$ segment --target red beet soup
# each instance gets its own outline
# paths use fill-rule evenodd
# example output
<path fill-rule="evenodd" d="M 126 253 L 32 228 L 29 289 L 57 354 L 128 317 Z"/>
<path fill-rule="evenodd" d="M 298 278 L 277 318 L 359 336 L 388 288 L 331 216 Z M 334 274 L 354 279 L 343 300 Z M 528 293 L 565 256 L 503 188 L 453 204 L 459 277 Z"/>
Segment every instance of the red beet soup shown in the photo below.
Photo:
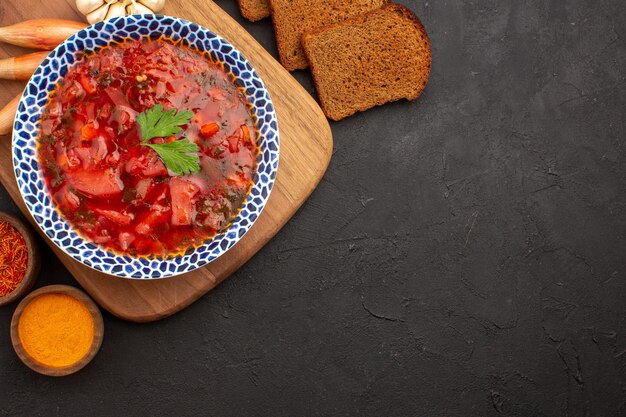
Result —
<path fill-rule="evenodd" d="M 254 118 L 244 93 L 218 63 L 191 48 L 164 40 L 133 40 L 107 47 L 79 59 L 56 86 L 41 117 L 39 156 L 47 184 L 58 207 L 69 222 L 85 237 L 106 248 L 133 255 L 172 255 L 201 244 L 226 228 L 238 213 L 252 185 L 258 153 Z"/>

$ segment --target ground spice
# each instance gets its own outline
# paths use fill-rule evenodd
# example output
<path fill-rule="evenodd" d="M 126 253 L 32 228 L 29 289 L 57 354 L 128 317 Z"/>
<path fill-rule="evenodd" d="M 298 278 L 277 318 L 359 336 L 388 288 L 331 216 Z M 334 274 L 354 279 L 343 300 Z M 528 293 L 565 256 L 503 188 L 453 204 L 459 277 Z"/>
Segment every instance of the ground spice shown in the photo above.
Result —
<path fill-rule="evenodd" d="M 25 276 L 28 266 L 28 250 L 24 236 L 11 224 L 5 221 L 0 221 L 0 297 L 5 296 L 15 290 Z"/>
<path fill-rule="evenodd" d="M 82 302 L 71 296 L 64 294 L 48 293 L 37 296 L 25 307 L 18 324 L 18 330 L 19 338 L 24 349 L 29 356 L 42 364 L 52 367 L 64 367 L 72 365 L 82 359 L 89 351 L 94 339 L 94 320 L 89 310 Z"/>

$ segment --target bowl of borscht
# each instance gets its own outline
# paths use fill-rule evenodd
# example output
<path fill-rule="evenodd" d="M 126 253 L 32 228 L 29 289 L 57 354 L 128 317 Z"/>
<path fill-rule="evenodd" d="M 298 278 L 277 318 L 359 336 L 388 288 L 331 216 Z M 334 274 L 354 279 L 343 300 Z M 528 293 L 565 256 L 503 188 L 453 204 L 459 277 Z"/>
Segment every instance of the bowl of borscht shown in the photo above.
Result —
<path fill-rule="evenodd" d="M 27 208 L 47 237 L 75 260 L 104 273 L 126 278 L 151 279 L 175 276 L 202 267 L 229 250 L 254 224 L 267 202 L 275 180 L 279 158 L 279 135 L 276 115 L 266 85 L 245 57 L 224 38 L 194 23 L 177 18 L 158 15 L 132 15 L 99 22 L 76 33 L 51 52 L 34 73 L 22 95 L 14 123 L 12 152 L 16 180 Z"/>

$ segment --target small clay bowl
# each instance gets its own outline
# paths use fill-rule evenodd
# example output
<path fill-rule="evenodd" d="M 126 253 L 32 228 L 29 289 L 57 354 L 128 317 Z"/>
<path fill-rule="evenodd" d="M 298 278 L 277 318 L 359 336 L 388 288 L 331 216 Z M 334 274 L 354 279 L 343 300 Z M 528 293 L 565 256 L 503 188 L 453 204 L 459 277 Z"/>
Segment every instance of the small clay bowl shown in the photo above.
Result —
<path fill-rule="evenodd" d="M 84 367 L 95 357 L 101 346 L 104 334 L 104 326 L 102 316 L 99 309 L 89 296 L 77 288 L 65 285 L 51 285 L 37 289 L 24 298 L 18 305 L 13 315 L 11 323 L 11 338 L 14 349 L 20 359 L 31 369 L 41 374 L 49 376 L 64 376 L 69 375 L 78 371 Z M 27 305 L 36 297 L 48 293 L 55 293 L 68 295 L 84 303 L 87 308 L 90 312 L 94 321 L 94 336 L 92 344 L 88 352 L 82 359 L 75 363 L 66 367 L 52 367 L 43 364 L 37 361 L 28 355 L 21 343 L 18 332 L 18 326 L 21 315 Z"/>
<path fill-rule="evenodd" d="M 35 235 L 30 226 L 19 218 L 10 214 L 4 212 L 0 212 L 0 221 L 5 221 L 13 225 L 24 238 L 28 251 L 28 265 L 25 275 L 20 283 L 14 290 L 3 297 L 0 297 L 0 306 L 12 303 L 23 296 L 30 290 L 37 279 L 41 264 L 41 258 L 37 241 Z"/>

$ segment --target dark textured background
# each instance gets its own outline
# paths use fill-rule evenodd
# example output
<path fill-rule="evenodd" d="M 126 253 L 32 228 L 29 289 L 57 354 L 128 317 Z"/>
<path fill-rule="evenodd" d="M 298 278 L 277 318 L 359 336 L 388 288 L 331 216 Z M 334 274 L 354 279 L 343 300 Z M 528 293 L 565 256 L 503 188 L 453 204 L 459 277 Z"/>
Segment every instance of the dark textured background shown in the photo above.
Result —
<path fill-rule="evenodd" d="M 76 375 L 57 380 L 37 375 L 21 364 L 9 345 L 9 322 L 14 306 L 0 309 L 0 413 L 10 415 L 91 415 L 348 416 L 614 416 L 626 414 L 626 282 L 626 47 L 626 7 L 623 0 L 449 1 L 403 1 L 420 16 L 432 39 L 434 63 L 430 83 L 417 103 L 399 102 L 332 124 L 336 149 L 327 174 L 310 199 L 273 241 L 223 285 L 181 313 L 155 324 L 135 325 L 105 314 L 105 339 L 100 353 L 88 367 Z M 276 51 L 270 22 L 244 23 L 233 0 L 217 1 L 259 39 L 273 55 Z M 75 282 L 48 250 L 38 285 Z M 17 212 L 4 191 L 0 189 L 0 209 Z M 307 71 L 295 75 L 313 93 Z"/>

